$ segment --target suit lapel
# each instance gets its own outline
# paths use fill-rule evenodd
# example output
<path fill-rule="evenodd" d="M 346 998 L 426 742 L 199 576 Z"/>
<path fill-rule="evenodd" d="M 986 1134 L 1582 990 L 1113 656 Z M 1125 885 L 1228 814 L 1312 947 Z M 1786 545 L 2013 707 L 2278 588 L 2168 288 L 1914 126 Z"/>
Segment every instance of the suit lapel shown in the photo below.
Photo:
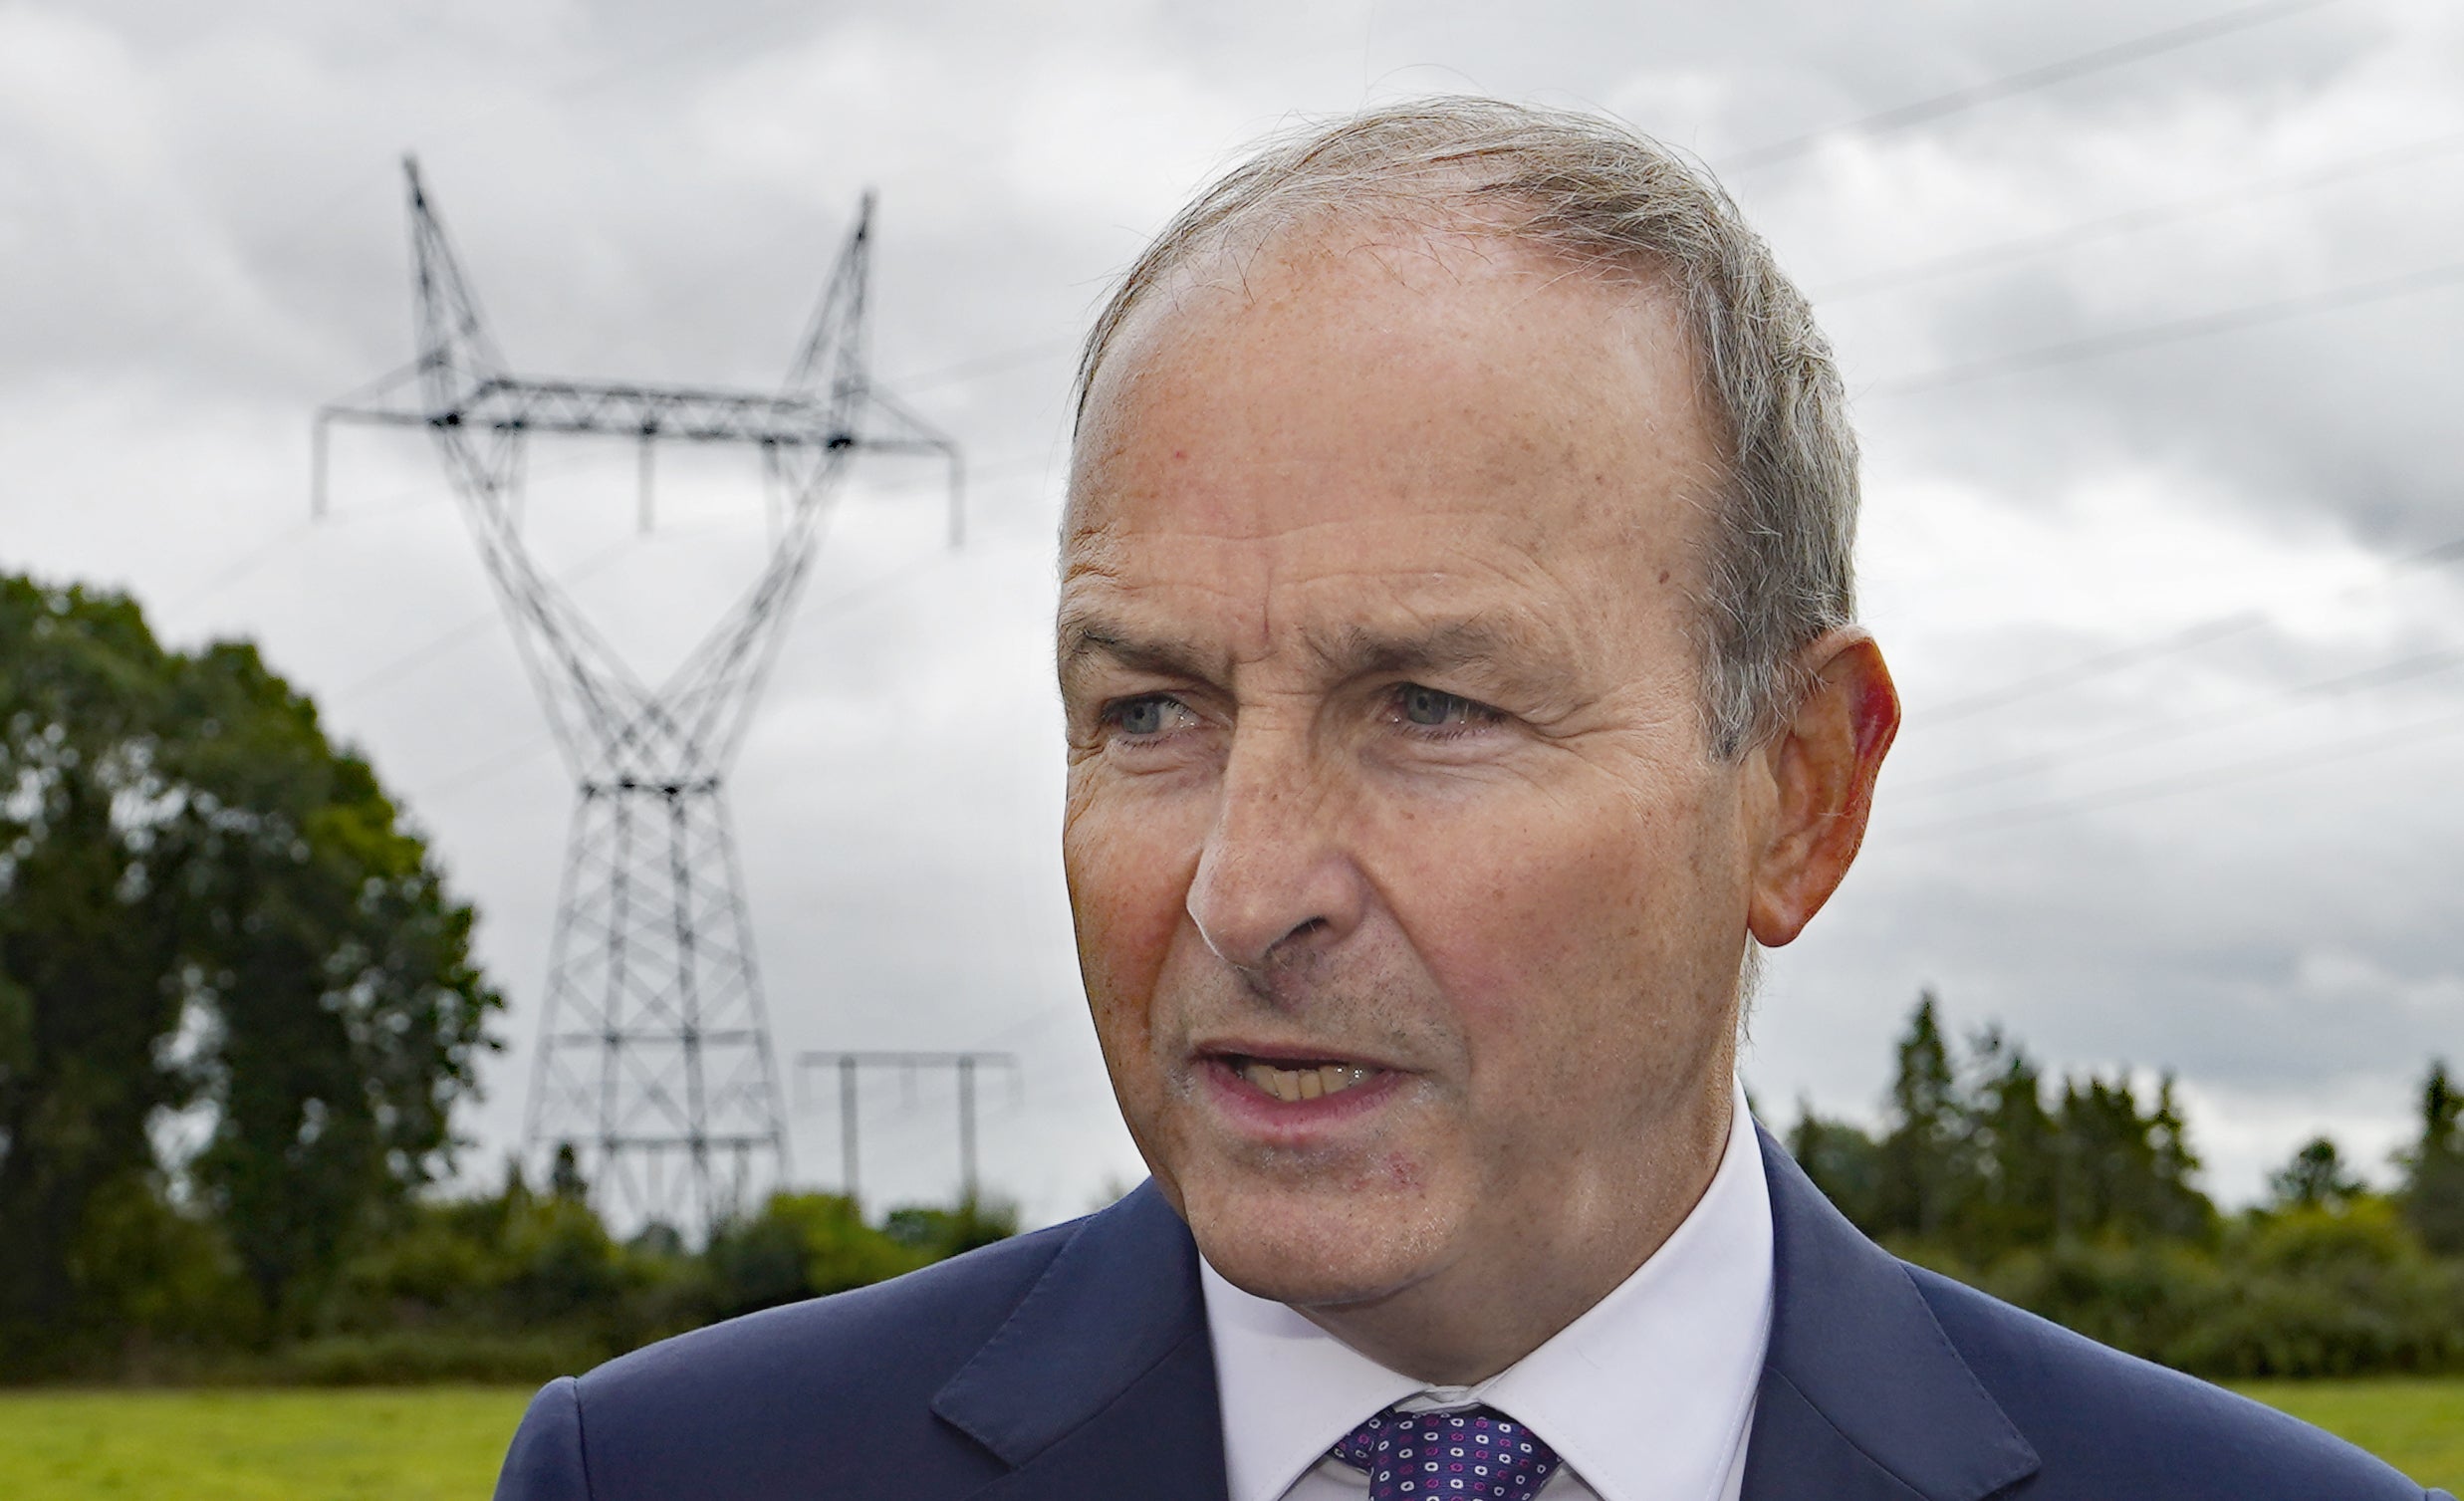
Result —
<path fill-rule="evenodd" d="M 1225 1501 L 1225 1477 L 1219 1406 L 1193 1242 L 1150 1182 L 1085 1223 L 996 1334 L 936 1396 L 933 1410 L 1013 1468 L 976 1501 L 1083 1501 L 1087 1496 L 1130 1495 L 1162 1501 Z M 1950 1346 L 1904 1269 L 1843 1219 L 1767 1133 L 1761 1138 L 1774 1218 L 1774 1318 L 1746 1468 L 1743 1501 L 1978 1501 L 2035 1471 L 2038 1457 Z"/>
<path fill-rule="evenodd" d="M 2037 1470 L 2038 1457 L 1951 1346 L 1903 1267 L 1847 1222 L 1766 1132 L 1761 1139 L 1774 1223 L 1774 1308 L 1771 1338 L 1748 1454 L 1742 1501 L 1799 1501 L 1810 1495 L 1848 1501 L 1977 1501 Z"/>
<path fill-rule="evenodd" d="M 1223 1501 L 1226 1486 L 1219 1406 L 1194 1246 L 1182 1222 L 1150 1182 L 1084 1223 L 1001 1328 L 936 1396 L 932 1409 L 1013 1468 L 979 1493 L 981 1501 L 1132 1496 L 1168 1501 Z"/>

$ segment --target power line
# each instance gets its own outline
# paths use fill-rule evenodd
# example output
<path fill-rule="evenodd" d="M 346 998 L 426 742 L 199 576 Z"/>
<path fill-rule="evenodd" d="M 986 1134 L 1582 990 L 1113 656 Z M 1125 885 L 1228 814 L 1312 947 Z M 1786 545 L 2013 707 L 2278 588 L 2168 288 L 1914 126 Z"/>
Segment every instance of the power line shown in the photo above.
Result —
<path fill-rule="evenodd" d="M 328 702 L 348 698 L 394 679 L 439 656 L 468 639 L 474 638 L 498 622 L 498 612 L 491 607 L 346 684 L 323 695 Z M 556 576 L 558 583 L 571 586 L 615 563 L 637 540 L 630 535 L 591 555 L 575 567 Z"/>
<path fill-rule="evenodd" d="M 1996 689 L 1962 698 L 1923 713 L 1922 722 L 1932 728 L 2002 709 L 2016 703 L 2149 661 L 2195 649 L 2266 625 L 2266 615 L 2254 610 L 2197 623 L 2159 637 L 2106 651 Z"/>
<path fill-rule="evenodd" d="M 921 389 L 927 389 L 1038 363 L 1079 349 L 1079 341 L 1066 339 L 1045 341 L 923 372 L 916 375 L 897 378 L 892 383 L 909 394 Z"/>
<path fill-rule="evenodd" d="M 1893 798 L 1932 793 L 1937 795 L 2025 774 L 2130 751 L 2254 721 L 2313 697 L 2393 685 L 2443 673 L 2464 664 L 2464 651 L 2448 649 L 2415 654 L 2361 670 L 2283 689 L 2217 713 L 2136 726 L 2053 750 L 1957 769 L 1893 787 Z"/>
<path fill-rule="evenodd" d="M 2091 656 L 1994 689 L 1956 699 L 1923 712 L 1919 722 L 1930 728 L 1992 712 L 2043 694 L 2143 663 L 2192 650 L 2254 629 L 2267 623 L 2261 610 L 2245 608 Z M 2414 571 L 2440 569 L 2464 560 L 2464 536 L 2392 560 L 2380 579 L 2341 588 L 2329 597 L 2341 600 L 2360 598 L 2392 586 Z"/>
<path fill-rule="evenodd" d="M 2209 193 L 2133 208 L 2053 229 L 1848 277 L 1809 291 L 1814 300 L 1834 303 L 1980 270 L 2234 207 L 2307 193 L 2391 167 L 2450 155 L 2464 148 L 2464 131 L 2374 151 Z"/>
<path fill-rule="evenodd" d="M 2356 308 L 2464 283 L 2464 262 L 2453 262 L 2393 277 L 2287 297 L 2207 314 L 2101 334 L 1944 367 L 1928 372 L 1878 382 L 1861 393 L 1861 399 L 1888 399 L 1929 392 L 1999 376 L 2072 364 L 2194 339 L 2246 330 L 2317 313 Z"/>
<path fill-rule="evenodd" d="M 1831 140 L 1848 136 L 1870 136 L 1891 133 L 1987 104 L 2035 92 L 2333 5 L 2339 0 L 2271 0 L 2092 51 L 1739 152 L 1719 163 L 1723 173 L 1748 171 L 1809 155 Z"/>
<path fill-rule="evenodd" d="M 432 801 L 466 789 L 514 767 L 555 743 L 552 733 L 541 731 L 445 776 L 404 798 L 406 804 Z"/>
<path fill-rule="evenodd" d="M 563 80 L 519 91 L 519 107 L 527 110 L 549 101 L 568 100 L 577 95 L 596 91 L 629 73 L 654 71 L 711 51 L 715 43 L 767 37 L 810 18 L 801 10 L 790 6 L 769 20 L 748 25 L 740 20 L 705 28 L 661 44 L 638 49 L 613 61 L 571 73 Z M 342 209 L 374 190 L 356 169 L 349 183 L 337 178 L 334 190 L 307 210 L 255 238 L 255 252 L 261 259 L 287 251 L 314 231 L 334 220 Z M 489 106 L 463 115 L 458 122 L 431 134 L 430 141 L 465 135 L 497 120 L 517 106 L 510 104 Z M 202 305 L 195 305 L 154 325 L 157 343 L 170 333 L 182 332 L 203 319 Z"/>
<path fill-rule="evenodd" d="M 313 517 L 284 529 L 207 577 L 205 581 L 166 601 L 163 608 L 173 612 L 196 606 L 259 569 L 316 530 L 317 519 Z M 445 492 L 431 487 L 419 487 L 402 491 L 384 501 L 348 508 L 334 514 L 336 520 L 365 520 L 428 507 L 445 498 Z"/>
<path fill-rule="evenodd" d="M 496 612 L 491 610 L 469 618 L 457 625 L 352 681 L 322 695 L 329 703 L 349 698 L 398 677 L 446 653 L 449 649 L 477 636 L 497 622 Z M 571 583 L 576 581 L 569 577 L 561 582 Z"/>
<path fill-rule="evenodd" d="M 487 780 L 520 764 L 538 750 L 554 743 L 552 734 L 541 731 L 441 777 L 403 799 L 413 803 L 450 795 Z M 799 619 L 815 619 L 862 602 L 925 571 L 944 560 L 946 555 L 937 551 L 805 608 Z M 442 637 L 411 654 L 419 655 L 444 643 Z M 595 569 L 614 559 L 612 554 L 590 565 Z M 447 635 L 457 636 L 467 627 L 459 626 Z M 484 617 L 479 624 L 485 624 L 494 617 Z"/>
<path fill-rule="evenodd" d="M 349 698 L 388 682 L 482 634 L 499 619 L 493 608 L 469 618 L 348 683 L 319 695 L 327 703 Z M 847 595 L 822 600 L 800 612 L 805 619 L 825 615 L 858 598 L 896 582 L 939 560 L 937 553 L 858 587 Z M 572 568 L 554 575 L 560 585 L 575 585 L 613 565 L 640 540 L 638 534 L 626 537 L 586 557 Z M 1006 473 L 1026 462 L 1043 462 L 1039 455 L 1031 460 L 1014 457 L 979 469 L 976 478 Z M 935 481 L 912 480 L 864 486 L 865 491 L 890 493 L 917 489 Z M 720 529 L 725 523 L 706 523 L 696 526 L 662 528 L 660 534 L 668 537 Z M 334 514 L 373 514 L 384 507 L 355 507 Z"/>
<path fill-rule="evenodd" d="M 2305 770 L 2443 739 L 2464 732 L 2464 713 L 2424 721 L 2395 732 L 2380 732 L 2290 753 L 2177 774 L 2073 798 L 2057 798 L 1917 825 L 1895 831 L 1894 839 L 1990 832 L 2051 817 L 2097 810 L 2234 785 L 2294 771 Z"/>
<path fill-rule="evenodd" d="M 987 1065 L 1016 1071 L 1016 1055 L 992 1052 L 892 1052 L 858 1050 L 854 1051 L 809 1051 L 797 1055 L 798 1068 L 827 1067 L 836 1069 L 841 1112 L 842 1191 L 850 1200 L 860 1200 L 859 1099 L 858 1082 L 861 1070 L 867 1067 L 900 1069 L 911 1078 L 918 1069 L 953 1068 L 958 1078 L 958 1131 L 962 1202 L 973 1205 L 978 1197 L 975 1084 L 980 1067 Z"/>
<path fill-rule="evenodd" d="M 553 736 L 543 731 L 503 747 L 438 778 L 403 796 L 405 804 L 427 802 L 457 794 L 513 769 L 553 743 Z M 339 698 L 358 693 L 401 673 L 471 636 L 495 620 L 493 612 L 463 623 L 326 697 Z M 871 598 L 941 563 L 947 555 L 937 551 L 835 595 L 804 605 L 797 614 L 800 621 L 822 618 Z M 615 561 L 635 539 L 627 539 L 560 577 L 563 583 L 575 583 Z M 988 473 L 1004 473 L 1042 459 L 1022 454 L 986 467 Z M 886 490 L 913 488 L 911 484 L 895 482 L 877 487 Z"/>
<path fill-rule="evenodd" d="M 193 607 L 262 567 L 313 530 L 314 521 L 304 520 L 282 531 L 269 540 L 209 576 L 205 582 L 165 603 L 164 610 L 175 612 Z"/>

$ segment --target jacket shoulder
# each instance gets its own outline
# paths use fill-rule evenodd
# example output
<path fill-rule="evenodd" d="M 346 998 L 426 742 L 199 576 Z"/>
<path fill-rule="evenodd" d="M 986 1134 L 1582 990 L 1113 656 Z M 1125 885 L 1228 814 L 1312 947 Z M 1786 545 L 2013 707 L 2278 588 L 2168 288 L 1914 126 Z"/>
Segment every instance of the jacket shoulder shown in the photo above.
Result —
<path fill-rule="evenodd" d="M 2424 1488 L 2348 1442 L 2221 1387 L 2110 1349 L 1937 1274 L 1911 1266 L 1909 1274 L 1957 1353 L 2038 1452 L 2044 1468 L 2017 1493 L 2031 1501 L 2118 1501 L 2138 1497 L 2171 1501 L 2315 1501 L 2329 1497 L 2358 1501 L 2422 1501 Z"/>

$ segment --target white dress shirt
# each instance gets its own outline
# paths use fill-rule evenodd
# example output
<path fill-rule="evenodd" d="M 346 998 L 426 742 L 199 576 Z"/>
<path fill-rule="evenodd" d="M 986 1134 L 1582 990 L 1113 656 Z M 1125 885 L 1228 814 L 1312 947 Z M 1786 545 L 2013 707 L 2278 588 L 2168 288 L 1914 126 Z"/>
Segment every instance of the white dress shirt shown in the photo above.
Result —
<path fill-rule="evenodd" d="M 1230 1501 L 1361 1501 L 1368 1476 L 1326 1452 L 1359 1422 L 1393 1404 L 1440 1409 L 1483 1403 L 1528 1426 L 1565 1460 L 1536 1501 L 1735 1501 L 1741 1491 L 1747 1438 L 1770 1330 L 1773 1243 L 1767 1186 L 1756 1134 L 1739 1086 L 1727 1147 L 1710 1186 L 1676 1231 L 1642 1266 L 1565 1329 L 1504 1372 L 1472 1387 L 1436 1387 L 1378 1366 L 1285 1305 L 1243 1293 L 1202 1263 L 1202 1283 L 1220 1394 Z"/>

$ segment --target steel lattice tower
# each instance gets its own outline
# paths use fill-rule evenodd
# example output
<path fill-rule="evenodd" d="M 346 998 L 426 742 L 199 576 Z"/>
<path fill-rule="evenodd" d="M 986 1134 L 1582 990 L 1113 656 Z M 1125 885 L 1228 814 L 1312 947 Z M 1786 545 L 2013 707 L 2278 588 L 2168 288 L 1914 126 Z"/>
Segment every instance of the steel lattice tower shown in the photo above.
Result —
<path fill-rule="evenodd" d="M 571 1144 L 607 1210 L 697 1229 L 743 1206 L 789 1171 L 778 1079 L 723 786 L 815 554 L 820 525 L 855 454 L 865 449 L 940 455 L 951 465 L 951 542 L 959 540 L 959 456 L 952 442 L 870 383 L 864 359 L 871 195 L 867 193 L 783 385 L 775 394 L 514 376 L 492 340 L 413 161 L 407 161 L 417 355 L 411 367 L 320 411 L 316 425 L 317 505 L 322 509 L 328 424 L 336 419 L 423 426 L 432 435 L 562 752 L 578 783 L 526 1118 L 525 1153 L 535 1166 Z M 765 480 L 785 496 L 785 513 L 765 565 L 750 588 L 665 682 L 651 686 L 629 668 L 525 547 L 519 524 L 525 440 L 531 433 L 619 435 L 641 444 L 645 528 L 650 448 L 659 441 L 744 444 L 758 450 Z M 417 406 L 379 399 L 409 386 Z"/>

